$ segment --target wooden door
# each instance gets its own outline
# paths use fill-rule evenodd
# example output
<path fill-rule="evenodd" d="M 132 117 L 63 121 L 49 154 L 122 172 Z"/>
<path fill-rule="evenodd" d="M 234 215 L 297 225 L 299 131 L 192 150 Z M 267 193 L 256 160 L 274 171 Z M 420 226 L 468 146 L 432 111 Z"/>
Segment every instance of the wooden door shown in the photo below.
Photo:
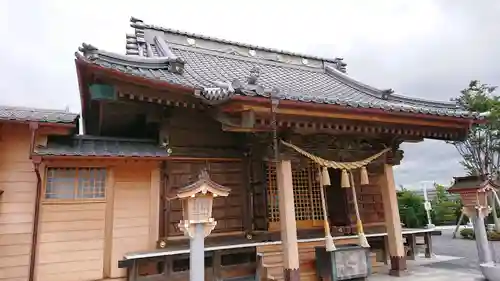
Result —
<path fill-rule="evenodd" d="M 251 178 L 251 198 L 250 203 L 252 206 L 253 220 L 252 222 L 254 230 L 258 230 L 263 231 L 268 230 L 268 216 L 267 189 L 266 172 L 265 163 L 260 159 L 252 159 L 251 164 L 250 170 Z"/>
<path fill-rule="evenodd" d="M 294 195 L 295 216 L 297 228 L 301 229 L 323 227 L 323 216 L 321 204 L 320 187 L 319 182 L 316 177 L 317 167 L 313 162 L 309 162 L 306 167 L 293 167 L 292 174 L 292 180 Z M 279 206 L 278 189 L 276 179 L 276 172 L 273 163 L 267 163 L 267 200 L 269 224 L 269 230 L 276 230 L 280 229 Z"/>
<path fill-rule="evenodd" d="M 349 215 L 348 194 L 349 188 L 341 188 L 341 170 L 335 169 L 329 169 L 330 180 L 331 182 L 331 186 L 326 187 L 326 198 L 328 213 L 329 220 L 332 227 L 337 226 L 335 227 L 351 225 Z"/>
<path fill-rule="evenodd" d="M 214 198 L 212 215 L 217 222 L 217 225 L 213 232 L 243 231 L 245 197 L 243 165 L 241 161 L 220 161 L 207 159 L 209 160 L 169 161 L 166 165 L 166 173 L 167 177 L 166 182 L 167 188 L 166 192 L 170 193 L 195 181 L 201 169 L 207 169 L 212 180 L 221 185 L 231 188 L 230 196 L 226 197 L 218 197 Z M 180 200 L 173 200 L 165 202 L 165 233 L 167 237 L 182 235 L 177 225 L 182 218 L 182 208 Z"/>

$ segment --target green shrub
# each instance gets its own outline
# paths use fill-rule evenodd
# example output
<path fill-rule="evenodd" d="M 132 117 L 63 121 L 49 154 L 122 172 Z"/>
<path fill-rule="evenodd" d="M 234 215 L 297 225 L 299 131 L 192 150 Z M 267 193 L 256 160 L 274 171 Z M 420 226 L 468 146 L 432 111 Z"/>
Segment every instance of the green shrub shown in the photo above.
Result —
<path fill-rule="evenodd" d="M 423 202 L 423 197 L 418 195 L 413 191 L 404 189 L 398 193 L 398 202 L 400 214 L 401 222 L 408 228 L 417 228 L 425 226 L 427 222 L 426 214 L 424 209 Z"/>
<path fill-rule="evenodd" d="M 461 234 L 462 238 L 467 239 L 475 239 L 475 237 L 474 230 L 470 228 L 465 228 L 460 231 L 460 236 Z"/>
<path fill-rule="evenodd" d="M 488 232 L 488 240 L 493 241 L 500 241 L 500 234 L 499 232 L 491 231 L 492 232 Z"/>
<path fill-rule="evenodd" d="M 475 234 L 473 229 L 471 228 L 465 228 L 460 231 L 460 234 L 463 239 L 469 239 L 474 240 L 475 238 Z M 491 231 L 489 232 L 487 232 L 487 234 L 488 240 L 493 241 L 500 241 L 500 234 L 499 232 Z"/>

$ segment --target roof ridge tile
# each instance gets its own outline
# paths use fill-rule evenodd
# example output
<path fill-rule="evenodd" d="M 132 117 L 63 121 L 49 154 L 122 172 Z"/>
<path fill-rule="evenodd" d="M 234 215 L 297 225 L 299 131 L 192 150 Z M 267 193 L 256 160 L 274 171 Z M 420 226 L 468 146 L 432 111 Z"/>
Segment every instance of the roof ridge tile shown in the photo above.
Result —
<path fill-rule="evenodd" d="M 305 58 L 331 62 L 333 63 L 337 62 L 338 58 L 330 58 L 324 57 L 308 54 L 284 50 L 280 49 L 261 46 L 256 45 L 247 43 L 239 42 L 226 39 L 203 35 L 201 34 L 193 33 L 176 29 L 166 28 L 161 26 L 150 24 L 146 24 L 141 20 L 132 16 L 130 19 L 131 24 L 130 25 L 133 29 L 140 30 L 149 29 L 191 37 L 198 39 L 202 39 L 231 45 L 239 46 L 252 49 L 278 53 L 286 55 L 295 56 Z"/>

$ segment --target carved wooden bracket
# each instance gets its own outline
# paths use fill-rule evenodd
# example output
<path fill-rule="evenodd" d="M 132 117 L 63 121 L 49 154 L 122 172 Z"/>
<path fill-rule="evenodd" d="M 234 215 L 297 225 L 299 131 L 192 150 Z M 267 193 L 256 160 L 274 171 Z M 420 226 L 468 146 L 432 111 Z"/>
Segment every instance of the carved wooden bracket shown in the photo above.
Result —
<path fill-rule="evenodd" d="M 399 149 L 397 150 L 390 151 L 386 154 L 385 163 L 388 164 L 389 164 L 393 166 L 400 165 L 401 162 L 404 156 L 404 151 Z"/>
<path fill-rule="evenodd" d="M 404 156 L 404 151 L 399 149 L 400 145 L 403 141 L 399 139 L 394 139 L 388 144 L 392 146 L 392 150 L 387 153 L 386 152 L 385 163 L 387 164 L 391 164 L 389 165 L 395 166 L 400 164 Z"/>
<path fill-rule="evenodd" d="M 229 114 L 215 109 L 215 110 L 211 111 L 210 113 L 213 118 L 222 124 L 224 131 L 232 131 L 236 132 L 249 131 L 247 132 L 259 131 L 255 129 L 255 114 L 253 111 L 249 110 L 241 112 L 241 114 L 237 116 L 233 116 Z"/>

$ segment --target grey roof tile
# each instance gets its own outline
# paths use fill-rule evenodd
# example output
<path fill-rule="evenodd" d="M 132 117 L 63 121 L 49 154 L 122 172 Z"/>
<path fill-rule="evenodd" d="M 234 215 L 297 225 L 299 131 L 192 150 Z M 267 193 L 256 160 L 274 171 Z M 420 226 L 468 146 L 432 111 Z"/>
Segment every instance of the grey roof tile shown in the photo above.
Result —
<path fill-rule="evenodd" d="M 499 188 L 500 184 L 498 181 L 490 179 L 487 175 L 480 176 L 472 175 L 473 176 L 454 177 L 454 181 L 453 185 L 448 188 L 448 192 L 460 192 L 460 190 L 476 189 L 480 189 L 484 187 L 488 184 L 492 185 L 495 188 Z"/>
<path fill-rule="evenodd" d="M 391 91 L 377 89 L 357 81 L 345 74 L 345 64 L 339 59 L 326 59 L 239 43 L 147 25 L 138 19 L 132 18 L 132 25 L 135 29 L 135 35 L 127 35 L 127 56 L 106 52 L 86 44 L 81 49 L 83 56 L 77 53 L 78 58 L 103 67 L 117 70 L 128 74 L 184 86 L 198 90 L 205 99 L 222 100 L 231 96 L 225 90 L 235 94 L 268 97 L 273 89 L 278 89 L 281 99 L 315 103 L 334 104 L 348 107 L 373 108 L 387 111 L 420 113 L 424 114 L 470 118 L 479 118 L 479 116 L 460 108 L 455 103 L 430 101 L 395 94 Z M 257 81 L 258 87 L 245 84 L 253 68 L 261 71 Z M 235 89 L 229 87 L 221 90 L 221 84 L 233 85 L 236 81 L 244 87 Z M 182 72 L 172 71 L 174 63 L 181 64 Z M 143 50 L 138 52 L 129 52 L 129 50 Z"/>
<path fill-rule="evenodd" d="M 35 148 L 35 154 L 43 156 L 89 156 L 112 157 L 134 157 L 161 158 L 169 156 L 167 150 L 157 145 L 154 141 L 144 140 L 101 137 L 85 135 L 79 135 L 71 137 L 59 137 L 55 136 L 49 137 L 47 146 Z"/>
<path fill-rule="evenodd" d="M 56 110 L 33 108 L 24 107 L 4 106 L 0 106 L 0 120 L 13 121 L 43 122 L 50 123 L 74 123 L 79 119 L 79 114 L 72 113 L 62 110 Z"/>

